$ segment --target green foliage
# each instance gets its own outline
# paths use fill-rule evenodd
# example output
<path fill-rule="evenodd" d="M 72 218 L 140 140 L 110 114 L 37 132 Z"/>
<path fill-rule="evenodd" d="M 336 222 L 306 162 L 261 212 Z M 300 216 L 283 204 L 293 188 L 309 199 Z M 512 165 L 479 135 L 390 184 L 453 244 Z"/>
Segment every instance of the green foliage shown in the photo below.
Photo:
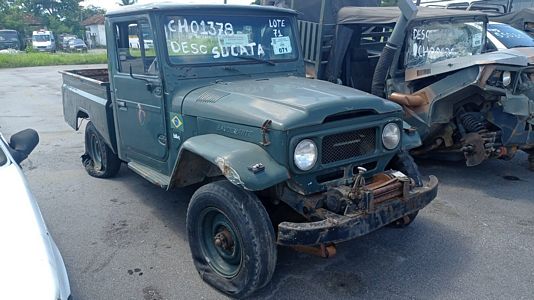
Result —
<path fill-rule="evenodd" d="M 85 64 L 100 64 L 108 62 L 106 53 L 59 53 L 55 54 L 47 53 L 37 53 L 33 52 L 27 53 L 22 52 L 17 54 L 0 54 L 0 68 L 32 67 L 37 66 L 64 65 Z"/>
<path fill-rule="evenodd" d="M 27 33 L 26 29 L 27 25 L 25 24 L 23 16 L 24 16 L 24 12 L 19 8 L 9 4 L 6 0 L 0 0 L 0 29 L 13 29 L 18 31 L 22 33 Z"/>
<path fill-rule="evenodd" d="M 0 0 L 0 28 L 14 29 L 22 33 L 24 36 L 29 37 L 32 31 L 42 28 L 46 28 L 52 31 L 57 35 L 64 33 L 74 34 L 80 37 L 83 36 L 84 28 L 80 23 L 85 19 L 96 14 L 104 14 L 106 11 L 101 8 L 93 6 L 83 7 L 79 4 L 84 0 L 13 0 L 15 1 Z M 30 25 L 27 19 L 32 19 L 41 25 Z"/>
<path fill-rule="evenodd" d="M 27 43 L 25 50 L 23 50 L 27 53 L 38 53 L 39 51 L 34 48 L 33 47 L 31 44 L 32 43 L 28 44 Z"/>

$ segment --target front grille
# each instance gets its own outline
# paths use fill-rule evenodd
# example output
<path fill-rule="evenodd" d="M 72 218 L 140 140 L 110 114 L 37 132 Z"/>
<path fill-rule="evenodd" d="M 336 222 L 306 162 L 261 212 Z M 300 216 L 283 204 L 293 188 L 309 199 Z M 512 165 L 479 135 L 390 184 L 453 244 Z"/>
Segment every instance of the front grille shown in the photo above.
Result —
<path fill-rule="evenodd" d="M 322 139 L 322 153 L 321 160 L 322 164 L 326 164 L 365 155 L 374 152 L 376 145 L 376 128 L 368 128 L 347 132 L 326 136 Z"/>

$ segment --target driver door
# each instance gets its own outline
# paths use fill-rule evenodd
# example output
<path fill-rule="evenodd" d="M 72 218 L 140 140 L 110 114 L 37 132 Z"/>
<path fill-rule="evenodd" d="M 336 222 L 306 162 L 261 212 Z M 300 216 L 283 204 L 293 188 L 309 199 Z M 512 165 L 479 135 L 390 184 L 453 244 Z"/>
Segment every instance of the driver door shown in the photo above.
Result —
<path fill-rule="evenodd" d="M 167 137 L 164 119 L 164 103 L 162 82 L 157 65 L 155 44 L 153 40 L 153 32 L 147 18 L 141 17 L 132 20 L 126 21 L 113 24 L 116 44 L 116 51 L 118 58 L 118 71 L 113 73 L 113 83 L 112 90 L 114 94 L 114 108 L 119 136 L 118 143 L 120 148 L 121 158 L 129 161 L 133 160 L 147 164 L 155 161 L 164 161 L 167 154 Z"/>

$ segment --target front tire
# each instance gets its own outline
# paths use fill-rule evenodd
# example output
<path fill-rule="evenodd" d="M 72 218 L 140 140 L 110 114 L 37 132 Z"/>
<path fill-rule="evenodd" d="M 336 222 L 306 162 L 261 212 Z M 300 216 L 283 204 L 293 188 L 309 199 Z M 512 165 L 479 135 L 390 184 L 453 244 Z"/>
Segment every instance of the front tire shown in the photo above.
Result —
<path fill-rule="evenodd" d="M 96 129 L 92 122 L 88 122 L 85 131 L 85 147 L 86 151 L 82 158 L 82 162 L 88 174 L 93 177 L 100 178 L 109 178 L 115 176 L 120 169 L 121 161 L 118 157 L 105 142 L 102 137 Z"/>
<path fill-rule="evenodd" d="M 198 189 L 193 195 L 187 211 L 187 228 L 190 248 L 195 266 L 201 277 L 205 282 L 228 296 L 236 298 L 242 298 L 247 296 L 266 285 L 271 280 L 276 264 L 276 253 L 275 234 L 267 212 L 256 195 L 234 185 L 227 180 L 207 184 Z"/>

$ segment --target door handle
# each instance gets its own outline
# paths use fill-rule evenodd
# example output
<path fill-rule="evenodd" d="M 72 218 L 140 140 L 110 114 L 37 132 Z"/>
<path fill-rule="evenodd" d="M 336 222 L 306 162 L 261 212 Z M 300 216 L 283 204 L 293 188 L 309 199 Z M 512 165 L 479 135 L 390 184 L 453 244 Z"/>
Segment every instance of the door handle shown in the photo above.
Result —
<path fill-rule="evenodd" d="M 117 105 L 117 107 L 121 110 L 127 111 L 125 110 L 127 110 L 126 103 L 125 101 L 116 101 Z"/>

